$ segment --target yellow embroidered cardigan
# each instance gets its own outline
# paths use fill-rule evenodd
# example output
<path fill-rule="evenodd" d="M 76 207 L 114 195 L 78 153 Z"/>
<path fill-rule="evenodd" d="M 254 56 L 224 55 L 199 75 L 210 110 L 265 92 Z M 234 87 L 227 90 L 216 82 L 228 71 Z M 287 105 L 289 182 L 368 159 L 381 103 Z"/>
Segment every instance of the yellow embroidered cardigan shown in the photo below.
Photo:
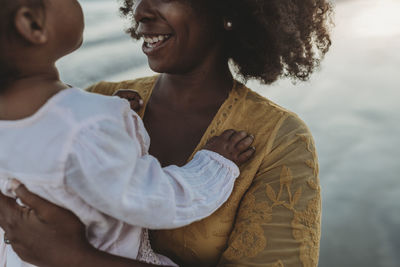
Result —
<path fill-rule="evenodd" d="M 200 149 L 211 136 L 220 134 L 227 129 L 245 130 L 255 136 L 256 155 L 247 163 L 241 167 L 241 174 L 236 183 L 234 191 L 229 199 L 221 208 L 208 218 L 179 229 L 152 232 L 152 244 L 154 249 L 160 253 L 168 256 L 182 266 L 306 266 L 317 266 L 319 254 L 321 204 L 317 157 L 312 136 L 304 123 L 294 114 L 284 109 L 236 82 L 228 98 L 224 103 L 209 126 L 193 154 Z M 139 113 L 143 118 L 146 104 L 150 98 L 157 76 L 116 83 L 101 82 L 87 89 L 92 92 L 109 95 L 119 89 L 135 89 L 141 94 L 145 104 Z"/>

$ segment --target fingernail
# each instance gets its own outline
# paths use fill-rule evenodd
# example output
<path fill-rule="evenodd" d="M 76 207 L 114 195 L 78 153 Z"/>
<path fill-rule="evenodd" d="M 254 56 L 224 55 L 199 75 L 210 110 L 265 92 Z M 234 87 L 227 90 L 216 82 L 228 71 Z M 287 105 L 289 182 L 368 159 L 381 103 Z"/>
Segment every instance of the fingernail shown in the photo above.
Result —
<path fill-rule="evenodd" d="M 18 199 L 17 197 L 16 202 L 17 204 L 22 207 L 26 207 L 26 206 L 19 197 Z"/>
<path fill-rule="evenodd" d="M 144 104 L 144 101 L 141 99 L 140 98 L 139 103 L 141 106 Z"/>
<path fill-rule="evenodd" d="M 249 137 L 253 139 L 255 138 L 254 135 L 250 134 Z"/>
<path fill-rule="evenodd" d="M 8 190 L 7 190 L 10 195 L 15 198 L 17 198 L 16 189 L 17 191 L 17 189 L 21 184 L 18 180 L 14 179 L 10 179 L 9 181 Z"/>
<path fill-rule="evenodd" d="M 10 189 L 15 192 L 22 183 L 20 182 L 16 179 L 12 179 L 11 183 L 10 184 Z"/>

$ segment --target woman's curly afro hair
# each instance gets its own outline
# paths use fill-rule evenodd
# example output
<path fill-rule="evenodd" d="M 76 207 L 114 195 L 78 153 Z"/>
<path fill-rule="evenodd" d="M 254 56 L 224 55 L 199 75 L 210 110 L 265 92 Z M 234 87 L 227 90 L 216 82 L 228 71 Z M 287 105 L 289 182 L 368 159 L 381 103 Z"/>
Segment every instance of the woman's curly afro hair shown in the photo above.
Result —
<path fill-rule="evenodd" d="M 236 72 L 245 80 L 252 79 L 257 79 L 266 84 L 272 83 L 280 77 L 288 77 L 300 80 L 307 80 L 320 63 L 330 47 L 331 43 L 330 35 L 331 17 L 333 10 L 332 4 L 327 0 L 177 0 L 191 3 L 193 7 L 213 16 L 223 24 L 224 20 L 232 21 L 233 26 L 231 31 L 227 32 L 225 38 L 225 46 L 228 57 L 235 67 Z M 135 0 L 124 0 L 121 9 L 121 13 L 126 16 L 131 17 Z M 136 32 L 137 25 L 134 21 L 132 26 L 128 31 L 132 37 L 138 39 Z"/>

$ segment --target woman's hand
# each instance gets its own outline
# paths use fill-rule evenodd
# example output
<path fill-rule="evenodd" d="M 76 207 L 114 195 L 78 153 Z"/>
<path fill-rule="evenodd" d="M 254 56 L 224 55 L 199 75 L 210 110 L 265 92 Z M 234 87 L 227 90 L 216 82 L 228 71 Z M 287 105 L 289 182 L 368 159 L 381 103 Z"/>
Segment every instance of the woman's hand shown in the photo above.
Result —
<path fill-rule="evenodd" d="M 89 267 L 93 266 L 98 267 L 141 267 L 156 266 L 137 261 L 111 255 L 93 248 L 86 239 L 85 227 L 75 215 L 69 211 L 59 207 L 31 193 L 21 184 L 16 190 L 16 195 L 28 208 L 19 206 L 14 199 L 6 197 L 0 193 L 0 225 L 6 233 L 6 237 L 10 242 L 10 244 L 21 259 L 32 264 L 43 267 Z"/>
<path fill-rule="evenodd" d="M 13 199 L 0 194 L 0 225 L 6 233 L 6 237 L 9 241 L 14 250 L 23 260 L 39 266 L 77 266 L 82 252 L 94 250 L 86 240 L 85 228 L 78 218 L 68 211 L 58 207 L 29 192 L 22 184 L 16 191 L 17 195 L 24 204 L 31 208 L 22 207 Z"/>

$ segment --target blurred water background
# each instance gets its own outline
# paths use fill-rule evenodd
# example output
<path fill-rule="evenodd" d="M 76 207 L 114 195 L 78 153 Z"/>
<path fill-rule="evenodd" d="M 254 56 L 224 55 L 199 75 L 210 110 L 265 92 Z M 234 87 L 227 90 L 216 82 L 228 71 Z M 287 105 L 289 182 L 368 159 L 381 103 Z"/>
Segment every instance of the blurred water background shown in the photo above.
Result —
<path fill-rule="evenodd" d="M 323 218 L 320 267 L 379 267 L 400 267 L 400 72 L 400 0 L 344 0 L 336 2 L 336 26 L 333 31 L 333 47 L 322 64 L 321 69 L 307 82 L 294 85 L 289 81 L 281 81 L 271 86 L 262 86 L 255 82 L 249 82 L 249 86 L 279 104 L 297 113 L 306 121 L 314 135 L 319 153 L 323 199 Z M 134 42 L 122 31 L 128 24 L 118 16 L 118 2 L 114 0 L 81 0 L 86 16 L 85 42 L 80 50 L 59 62 L 63 80 L 76 86 L 84 87 L 101 80 L 118 81 L 152 74 L 141 51 L 141 43 Z"/>

